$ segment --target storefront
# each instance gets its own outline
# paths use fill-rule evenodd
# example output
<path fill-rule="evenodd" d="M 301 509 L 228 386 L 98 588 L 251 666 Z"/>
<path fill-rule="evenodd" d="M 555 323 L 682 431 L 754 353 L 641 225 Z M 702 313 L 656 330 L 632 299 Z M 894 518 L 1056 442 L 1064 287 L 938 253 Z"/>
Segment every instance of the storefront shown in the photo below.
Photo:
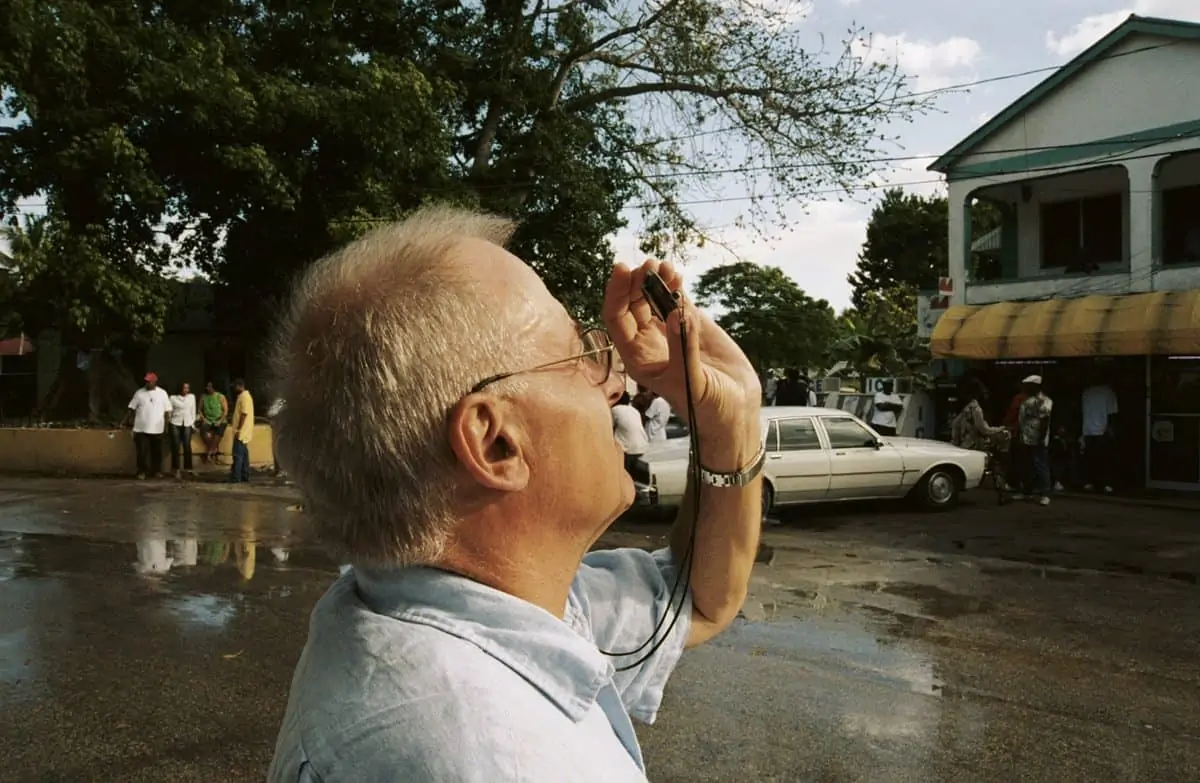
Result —
<path fill-rule="evenodd" d="M 1149 387 L 1147 457 L 1147 485 L 1151 488 L 1200 490 L 1200 355 L 1151 356 L 1147 363 L 1147 381 Z"/>
<path fill-rule="evenodd" d="M 1077 439 L 1083 388 L 1096 382 L 1111 386 L 1118 399 L 1116 470 L 1125 486 L 1200 491 L 1200 291 L 1179 291 L 1119 296 L 1096 296 L 951 308 L 937 324 L 930 344 L 934 356 L 967 359 L 971 372 L 985 379 L 993 395 L 989 412 L 993 420 L 1027 374 L 1044 376 L 1047 390 L 1055 400 L 1055 421 Z"/>

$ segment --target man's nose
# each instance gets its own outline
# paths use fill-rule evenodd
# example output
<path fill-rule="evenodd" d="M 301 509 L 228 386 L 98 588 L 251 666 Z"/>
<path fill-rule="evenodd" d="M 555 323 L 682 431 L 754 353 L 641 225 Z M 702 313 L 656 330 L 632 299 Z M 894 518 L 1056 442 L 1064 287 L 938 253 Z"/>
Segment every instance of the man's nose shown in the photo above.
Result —
<path fill-rule="evenodd" d="M 605 391 L 608 401 L 611 406 L 616 404 L 626 389 L 626 378 L 625 373 L 614 369 L 610 374 L 605 386 Z"/>

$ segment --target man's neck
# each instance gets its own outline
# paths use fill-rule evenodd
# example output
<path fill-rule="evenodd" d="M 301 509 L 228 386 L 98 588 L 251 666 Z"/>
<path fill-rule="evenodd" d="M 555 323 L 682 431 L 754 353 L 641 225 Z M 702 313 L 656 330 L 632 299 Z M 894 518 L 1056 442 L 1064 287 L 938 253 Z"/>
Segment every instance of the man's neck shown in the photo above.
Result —
<path fill-rule="evenodd" d="M 545 531 L 548 535 L 539 541 L 530 536 L 509 532 L 503 524 L 489 524 L 484 520 L 469 520 L 463 526 L 477 532 L 474 536 L 458 538 L 436 567 L 453 572 L 538 606 L 560 618 L 564 615 L 570 588 L 583 557 L 593 542 L 570 541 L 555 535 L 555 528 L 548 524 L 544 526 L 531 525 L 526 529 Z"/>

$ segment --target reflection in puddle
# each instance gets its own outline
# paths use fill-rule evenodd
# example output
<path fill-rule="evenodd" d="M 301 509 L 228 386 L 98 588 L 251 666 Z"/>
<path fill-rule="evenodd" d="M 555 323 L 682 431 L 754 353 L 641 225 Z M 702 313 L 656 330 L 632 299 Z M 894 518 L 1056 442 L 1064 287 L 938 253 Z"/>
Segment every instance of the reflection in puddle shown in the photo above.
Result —
<path fill-rule="evenodd" d="M 839 619 L 815 617 L 765 622 L 739 621 L 712 644 L 750 651 L 756 655 L 766 655 L 795 660 L 822 659 L 834 667 L 851 669 L 861 676 L 903 687 L 913 692 L 931 694 L 939 692 L 941 687 L 930 658 L 915 648 L 894 639 L 882 639 L 850 617 Z"/>
<path fill-rule="evenodd" d="M 217 630 L 224 629 L 235 616 L 237 608 L 235 602 L 230 599 L 209 594 L 194 594 L 169 599 L 165 604 L 167 609 L 178 616 L 186 624 L 203 628 Z"/>

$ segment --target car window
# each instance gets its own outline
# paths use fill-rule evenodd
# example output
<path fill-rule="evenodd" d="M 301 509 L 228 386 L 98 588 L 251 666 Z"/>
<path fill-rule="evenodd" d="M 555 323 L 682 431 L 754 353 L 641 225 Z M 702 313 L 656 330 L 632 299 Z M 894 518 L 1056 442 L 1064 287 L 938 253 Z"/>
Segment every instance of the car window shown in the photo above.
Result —
<path fill-rule="evenodd" d="M 853 419 L 842 417 L 826 417 L 821 420 L 829 438 L 831 448 L 836 449 L 863 448 L 874 448 L 875 438 L 867 429 Z"/>
<path fill-rule="evenodd" d="M 778 440 L 778 430 L 777 421 L 771 420 L 765 438 L 765 450 L 768 452 L 776 452 L 780 450 Z"/>
<path fill-rule="evenodd" d="M 822 448 L 813 419 L 809 418 L 780 419 L 776 422 L 779 440 L 779 451 L 787 451 L 819 450 Z"/>

